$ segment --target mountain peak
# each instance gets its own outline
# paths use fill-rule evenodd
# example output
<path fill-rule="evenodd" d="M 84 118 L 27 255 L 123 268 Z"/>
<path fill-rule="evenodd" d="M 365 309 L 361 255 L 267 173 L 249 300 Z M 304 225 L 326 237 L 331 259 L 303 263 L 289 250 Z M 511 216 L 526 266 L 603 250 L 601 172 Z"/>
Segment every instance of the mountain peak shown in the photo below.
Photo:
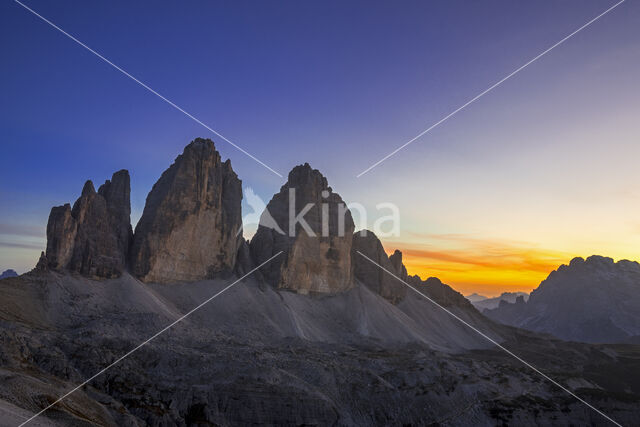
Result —
<path fill-rule="evenodd" d="M 111 182 L 107 180 L 96 194 L 92 180 L 87 180 L 80 196 L 71 208 L 69 204 L 52 208 L 47 225 L 47 240 L 46 257 L 40 257 L 39 266 L 46 260 L 52 270 L 76 272 L 89 277 L 104 278 L 118 277 L 124 272 L 132 234 L 130 222 L 130 189 L 127 171 L 119 171 L 113 174 Z"/>
<path fill-rule="evenodd" d="M 295 166 L 288 174 L 288 179 L 286 184 L 287 188 L 300 188 L 306 190 L 311 189 L 315 191 L 319 191 L 326 190 L 331 192 L 331 188 L 328 186 L 328 182 L 324 175 L 317 169 L 312 168 L 307 162 L 302 165 Z"/>
<path fill-rule="evenodd" d="M 133 273 L 143 281 L 163 282 L 203 280 L 221 272 L 233 271 L 240 241 L 236 235 L 241 226 L 241 209 L 242 189 L 240 181 L 228 162 L 222 163 L 220 155 L 210 139 L 196 138 L 184 148 L 183 152 L 161 176 L 148 195 L 142 216 L 136 227 L 132 248 L 131 263 Z"/>
<path fill-rule="evenodd" d="M 483 313 L 497 321 L 511 325 L 540 332 L 550 333 L 562 339 L 599 343 L 610 342 L 620 342 L 640 334 L 640 275 L 640 265 L 630 261 L 615 262 L 609 257 L 595 255 L 587 258 L 574 258 L 568 265 L 563 265 L 553 272 L 532 292 L 528 301 L 516 301 L 517 305 L 513 304 L 501 304 L 499 308 L 492 310 L 487 310 Z"/>
<path fill-rule="evenodd" d="M 317 170 L 306 163 L 293 168 L 288 176 L 288 180 L 269 202 L 262 217 L 257 231 L 250 243 L 250 250 L 256 264 L 260 264 L 281 251 L 285 252 L 261 269 L 266 280 L 277 288 L 292 290 L 301 293 L 334 293 L 344 291 L 353 287 L 351 246 L 353 233 L 355 227 L 351 214 L 339 194 L 332 192 L 325 177 Z"/>
<path fill-rule="evenodd" d="M 96 193 L 92 180 L 87 180 L 84 185 L 81 194 L 83 196 L 91 195 Z"/>

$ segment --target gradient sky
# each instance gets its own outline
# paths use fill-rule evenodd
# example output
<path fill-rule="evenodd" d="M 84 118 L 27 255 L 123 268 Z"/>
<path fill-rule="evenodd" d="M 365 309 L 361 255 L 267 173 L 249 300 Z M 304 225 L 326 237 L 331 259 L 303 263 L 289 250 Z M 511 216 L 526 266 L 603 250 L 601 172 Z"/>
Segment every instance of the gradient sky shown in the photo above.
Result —
<path fill-rule="evenodd" d="M 614 4 L 610 1 L 504 1 L 472 2 L 185 2 L 29 1 L 25 3 L 283 174 L 304 161 L 321 170 L 346 201 L 363 203 L 369 210 L 369 226 L 376 217 L 375 204 L 393 201 L 401 211 L 401 236 L 384 240 L 387 250 L 402 249 L 411 274 L 435 275 L 465 294 L 474 291 L 493 296 L 505 290 L 532 290 L 552 269 L 576 256 L 602 255 L 640 260 L 640 3 L 628 1 L 369 173 L 356 179 L 358 173 Z M 100 184 L 117 169 L 131 170 L 133 221 L 139 219 L 150 187 L 192 138 L 211 137 L 247 186 L 267 201 L 284 181 L 104 63 L 12 1 L 0 2 L 0 132 L 2 166 L 0 170 L 0 269 L 13 268 L 21 272 L 31 269 L 45 244 L 44 232 L 50 207 L 76 200 L 86 178 Z"/>

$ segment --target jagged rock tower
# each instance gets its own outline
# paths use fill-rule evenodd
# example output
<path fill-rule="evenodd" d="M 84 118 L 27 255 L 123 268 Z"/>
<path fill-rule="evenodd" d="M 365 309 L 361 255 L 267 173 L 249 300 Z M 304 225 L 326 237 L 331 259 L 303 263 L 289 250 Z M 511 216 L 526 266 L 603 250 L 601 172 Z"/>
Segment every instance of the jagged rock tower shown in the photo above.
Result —
<path fill-rule="evenodd" d="M 353 281 L 351 261 L 351 248 L 354 224 L 351 214 L 338 194 L 333 192 L 322 173 L 306 164 L 292 168 L 287 182 L 271 200 L 261 218 L 257 232 L 250 242 L 250 252 L 257 266 L 280 251 L 284 252 L 261 269 L 262 274 L 269 283 L 278 288 L 292 290 L 301 293 L 334 293 L 344 291 L 353 287 Z M 300 222 L 294 220 L 299 214 L 311 230 L 307 230 Z M 290 231 L 290 218 L 295 226 Z M 308 204 L 312 205 L 305 213 L 304 209 Z"/>
<path fill-rule="evenodd" d="M 41 267 L 46 263 L 51 270 L 76 272 L 89 277 L 104 278 L 118 277 L 125 271 L 132 234 L 130 222 L 130 179 L 128 171 L 122 170 L 113 174 L 112 179 L 105 182 L 96 193 L 92 181 L 86 181 L 81 195 L 72 208 L 69 204 L 52 208 L 47 225 L 47 239 L 46 260 L 42 259 L 39 263 Z"/>
<path fill-rule="evenodd" d="M 233 271 L 241 238 L 239 231 L 242 223 L 241 212 L 242 189 L 240 180 L 232 169 L 230 160 L 222 161 L 211 140 L 198 138 L 185 147 L 183 152 L 158 180 L 147 197 L 143 214 L 136 227 L 131 253 L 131 270 L 134 275 L 146 282 L 196 281 L 213 277 L 217 273 Z"/>

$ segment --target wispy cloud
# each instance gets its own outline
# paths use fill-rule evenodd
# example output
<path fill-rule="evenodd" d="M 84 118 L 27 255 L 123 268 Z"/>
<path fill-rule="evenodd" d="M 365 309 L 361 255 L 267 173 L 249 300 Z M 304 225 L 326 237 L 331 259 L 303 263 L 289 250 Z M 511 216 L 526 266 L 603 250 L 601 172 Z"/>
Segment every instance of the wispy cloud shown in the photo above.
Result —
<path fill-rule="evenodd" d="M 6 242 L 0 241 L 0 247 L 11 248 L 29 249 L 38 250 L 43 250 L 44 248 L 44 244 L 30 243 L 26 243 Z"/>
<path fill-rule="evenodd" d="M 496 254 L 496 248 L 493 248 L 493 253 L 485 252 L 477 252 L 473 250 L 439 251 L 415 249 L 407 249 L 403 252 L 409 257 L 413 257 L 428 260 L 444 261 L 448 263 L 452 263 L 485 268 L 495 268 L 543 272 L 548 272 L 566 259 L 566 256 L 557 257 L 542 251 L 516 251 L 512 250 L 501 254 Z"/>
<path fill-rule="evenodd" d="M 12 224 L 0 223 L 0 235 L 9 235 L 31 237 L 37 237 L 44 238 L 46 233 L 44 227 L 34 226 L 35 225 L 16 224 Z"/>
<path fill-rule="evenodd" d="M 540 248 L 536 244 L 520 241 L 485 238 L 472 234 L 425 234 L 413 233 L 411 242 L 396 242 L 385 246 L 389 249 L 397 247 L 403 252 L 405 264 L 411 274 L 416 273 L 422 276 L 437 276 L 457 289 L 464 293 L 475 291 L 494 294 L 507 290 L 531 290 L 554 269 L 573 258 L 573 254 Z"/>

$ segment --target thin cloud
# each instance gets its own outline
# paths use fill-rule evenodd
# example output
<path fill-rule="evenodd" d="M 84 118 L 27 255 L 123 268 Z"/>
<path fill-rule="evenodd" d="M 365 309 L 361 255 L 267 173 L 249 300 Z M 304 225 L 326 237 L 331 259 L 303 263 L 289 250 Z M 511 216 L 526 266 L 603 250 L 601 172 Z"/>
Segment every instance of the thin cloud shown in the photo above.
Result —
<path fill-rule="evenodd" d="M 526 250 L 518 250 L 510 247 L 500 248 L 493 247 L 488 252 L 478 251 L 474 248 L 467 250 L 452 250 L 442 251 L 438 250 L 416 249 L 410 248 L 403 251 L 406 256 L 426 260 L 442 261 L 449 263 L 493 269 L 523 270 L 541 272 L 549 272 L 568 257 L 553 253 L 549 253 L 544 251 Z"/>
<path fill-rule="evenodd" d="M 17 224 L 12 224 L 0 223 L 0 235 L 12 235 L 16 236 L 37 237 L 41 238 L 45 237 L 45 231 L 43 227 L 35 226 L 31 225 Z"/>
<path fill-rule="evenodd" d="M 40 244 L 32 243 L 24 243 L 4 242 L 0 241 L 0 247 L 11 248 L 29 249 L 40 250 L 44 250 L 44 245 Z"/>

